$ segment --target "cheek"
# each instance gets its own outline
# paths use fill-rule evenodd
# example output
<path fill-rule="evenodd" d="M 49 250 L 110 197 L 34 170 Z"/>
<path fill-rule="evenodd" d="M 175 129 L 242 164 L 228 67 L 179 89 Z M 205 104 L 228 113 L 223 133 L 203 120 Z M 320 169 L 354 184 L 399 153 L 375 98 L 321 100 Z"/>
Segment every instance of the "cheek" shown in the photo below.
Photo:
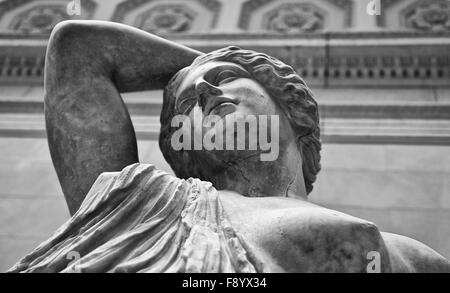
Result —
<path fill-rule="evenodd" d="M 276 107 L 270 97 L 263 95 L 250 95 L 246 97 L 242 103 L 242 106 L 247 109 L 250 111 L 248 112 L 258 115 L 273 115 L 277 114 Z"/>
<path fill-rule="evenodd" d="M 228 95 L 238 97 L 241 103 L 238 106 L 238 110 L 246 113 L 250 113 L 258 115 L 269 115 L 276 114 L 276 108 L 274 103 L 267 92 L 263 89 L 258 87 L 244 87 L 235 90 Z"/>

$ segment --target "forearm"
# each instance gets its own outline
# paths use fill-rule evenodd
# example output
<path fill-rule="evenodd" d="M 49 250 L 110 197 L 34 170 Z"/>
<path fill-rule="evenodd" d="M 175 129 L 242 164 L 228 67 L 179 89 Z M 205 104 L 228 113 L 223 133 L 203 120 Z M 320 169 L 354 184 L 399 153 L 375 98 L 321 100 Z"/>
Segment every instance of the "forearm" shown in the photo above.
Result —
<path fill-rule="evenodd" d="M 51 36 L 47 50 L 45 76 L 45 113 L 48 141 L 54 165 L 70 210 L 72 214 L 76 211 L 98 175 L 107 171 L 119 171 L 126 166 L 138 161 L 135 133 L 127 109 L 118 93 L 125 91 L 159 89 L 163 87 L 175 72 L 189 64 L 200 53 L 127 26 L 102 22 L 77 22 L 66 22 L 56 27 Z"/>

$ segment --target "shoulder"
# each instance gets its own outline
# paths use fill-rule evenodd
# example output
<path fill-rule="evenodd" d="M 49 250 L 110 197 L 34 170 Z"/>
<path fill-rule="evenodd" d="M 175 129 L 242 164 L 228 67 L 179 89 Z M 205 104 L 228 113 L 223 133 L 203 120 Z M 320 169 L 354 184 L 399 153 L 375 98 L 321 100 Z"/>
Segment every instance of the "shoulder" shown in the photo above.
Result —
<path fill-rule="evenodd" d="M 283 215 L 279 215 L 278 228 L 281 232 L 280 242 L 287 246 L 295 247 L 289 258 L 293 265 L 301 271 L 314 272 L 366 272 L 376 264 L 379 268 L 378 272 L 450 272 L 450 262 L 438 253 L 423 243 L 404 236 L 381 232 L 374 223 L 336 211 L 316 206 L 301 208 L 294 208 L 282 211 Z"/>
<path fill-rule="evenodd" d="M 152 164 L 135 163 L 126 167 L 122 170 L 118 172 L 105 172 L 100 174 L 90 189 L 82 204 L 82 207 L 88 205 L 99 205 L 101 202 L 126 200 L 126 198 L 135 197 L 140 194 L 146 194 L 148 198 L 155 197 L 165 200 L 169 200 L 166 195 L 178 196 L 183 196 L 184 192 L 191 186 L 190 182 L 179 178 L 167 172 L 158 169 Z"/>
<path fill-rule="evenodd" d="M 411 272 L 424 273 L 443 272 L 450 273 L 450 262 L 438 253 L 426 245 L 414 239 L 400 235 L 382 232 L 382 236 L 388 249 L 393 271 L 396 272 Z"/>
<path fill-rule="evenodd" d="M 167 180 L 176 181 L 182 180 L 175 176 L 157 168 L 153 164 L 138 163 L 134 163 L 117 172 L 104 172 L 100 174 L 96 180 L 90 190 L 100 188 L 108 184 L 114 183 L 123 187 L 130 185 L 145 178 L 147 180 L 162 177 Z"/>
<path fill-rule="evenodd" d="M 374 223 L 339 212 L 324 208 L 318 207 L 313 208 L 307 208 L 286 214 L 287 220 L 282 223 L 282 230 L 286 231 L 285 235 L 289 235 L 289 241 L 295 245 L 297 251 L 302 257 L 299 259 L 308 259 L 310 263 L 310 269 L 316 272 L 367 272 L 367 267 L 371 260 L 371 254 L 376 253 L 379 258 L 380 271 L 387 272 L 391 269 L 388 254 L 380 232 L 378 228 Z"/>
<path fill-rule="evenodd" d="M 234 224 L 238 226 L 244 237 L 250 239 L 253 244 L 258 247 L 275 262 L 279 264 L 283 271 L 290 272 L 366 272 L 374 251 L 380 257 L 380 272 L 390 272 L 389 256 L 379 229 L 374 223 L 303 201 L 283 198 L 264 198 L 250 199 L 229 194 L 223 196 L 228 213 Z"/>
<path fill-rule="evenodd" d="M 116 185 L 123 186 L 132 184 L 135 180 L 143 175 L 153 175 L 157 170 L 154 165 L 148 164 L 137 163 L 129 165 L 120 171 L 116 172 L 104 172 L 99 175 L 94 183 L 91 188 L 88 194 L 95 193 L 103 189 L 107 186 L 114 184 Z"/>

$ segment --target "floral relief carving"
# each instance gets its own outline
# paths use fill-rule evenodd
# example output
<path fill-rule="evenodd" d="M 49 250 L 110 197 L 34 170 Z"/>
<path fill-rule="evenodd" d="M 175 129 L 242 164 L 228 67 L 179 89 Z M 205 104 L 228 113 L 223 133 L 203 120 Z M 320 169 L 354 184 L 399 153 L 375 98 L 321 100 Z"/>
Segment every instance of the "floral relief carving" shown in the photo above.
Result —
<path fill-rule="evenodd" d="M 187 0 L 179 4 L 164 0 L 125 0 L 118 4 L 112 17 L 111 20 L 117 22 L 124 22 L 128 14 L 150 3 L 156 3 L 154 7 L 150 8 L 138 16 L 132 21 L 134 26 L 151 32 L 160 33 L 172 33 L 192 31 L 195 18 L 201 12 L 194 5 L 195 3 L 199 4 L 211 14 L 211 23 L 207 25 L 212 29 L 216 26 L 222 5 L 220 1 L 216 0 Z"/>
<path fill-rule="evenodd" d="M 26 10 L 24 9 L 14 14 L 11 21 L 7 25 L 7 29 L 16 33 L 31 34 L 48 34 L 58 22 L 69 19 L 90 19 L 95 12 L 98 4 L 92 0 L 83 0 L 82 3 L 81 16 L 74 15 L 72 16 L 68 15 L 66 6 L 68 2 L 61 1 L 57 1 L 53 4 L 38 3 L 38 1 L 26 0 L 7 0 L 0 3 L 0 18 L 25 4 L 31 4 Z"/>
<path fill-rule="evenodd" d="M 450 31 L 450 3 L 446 1 L 431 3 L 427 2 L 420 2 L 412 7 L 405 11 L 404 15 L 405 27 L 425 31 Z"/>
<path fill-rule="evenodd" d="M 248 30 L 249 28 L 251 18 L 256 14 L 258 14 L 258 10 L 266 6 L 267 5 L 276 3 L 276 0 L 248 0 L 243 3 L 242 8 L 240 14 L 238 26 L 242 29 Z M 323 2 L 327 2 L 331 4 L 345 13 L 343 21 L 345 27 L 350 27 L 352 23 L 353 4 L 353 0 L 318 0 L 299 3 L 299 1 L 292 0 L 288 5 L 298 6 L 301 5 L 310 6 L 315 4 L 312 3 Z M 288 22 L 298 22 L 299 18 L 300 17 L 296 16 L 291 18 Z M 310 19 L 313 20 L 317 15 Z M 318 14 L 323 15 L 323 12 Z"/>
<path fill-rule="evenodd" d="M 282 33 L 293 33 L 314 32 L 323 29 L 324 25 L 324 14 L 312 5 L 306 4 L 289 4 L 280 6 L 266 15 L 266 29 L 270 31 Z"/>
<path fill-rule="evenodd" d="M 181 5 L 165 5 L 163 6 L 159 6 L 152 9 L 141 14 L 137 19 L 137 27 L 150 32 L 159 33 L 174 33 L 185 32 L 189 31 L 192 27 L 193 22 L 196 16 L 196 13 L 185 6 Z"/>
<path fill-rule="evenodd" d="M 16 16 L 10 25 L 10 29 L 15 32 L 24 33 L 49 33 L 55 25 L 59 22 L 64 20 L 68 18 L 66 11 L 64 6 L 59 5 L 55 6 L 46 6 L 34 7 Z"/>

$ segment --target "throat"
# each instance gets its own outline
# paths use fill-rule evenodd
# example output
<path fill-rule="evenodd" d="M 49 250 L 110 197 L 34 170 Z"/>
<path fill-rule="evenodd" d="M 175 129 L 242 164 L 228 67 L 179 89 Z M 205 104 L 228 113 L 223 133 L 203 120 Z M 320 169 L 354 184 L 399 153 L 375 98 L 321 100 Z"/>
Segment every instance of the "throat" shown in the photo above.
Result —
<path fill-rule="evenodd" d="M 289 163 L 287 159 L 273 162 L 267 161 L 260 161 L 256 156 L 237 162 L 229 163 L 225 169 L 214 177 L 213 182 L 215 187 L 220 190 L 229 190 L 234 191 L 248 197 L 288 197 L 306 200 L 306 192 L 301 165 L 301 160 L 294 158 Z"/>

